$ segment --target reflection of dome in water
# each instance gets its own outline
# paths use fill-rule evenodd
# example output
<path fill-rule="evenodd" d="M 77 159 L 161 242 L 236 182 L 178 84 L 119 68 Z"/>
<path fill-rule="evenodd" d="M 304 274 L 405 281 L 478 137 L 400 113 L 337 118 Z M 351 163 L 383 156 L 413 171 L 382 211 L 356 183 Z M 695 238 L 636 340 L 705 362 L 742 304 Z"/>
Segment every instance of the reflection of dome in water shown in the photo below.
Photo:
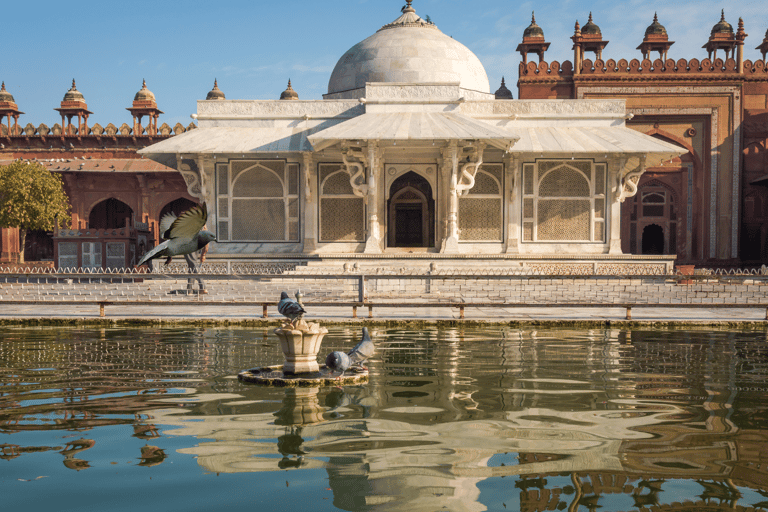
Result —
<path fill-rule="evenodd" d="M 468 48 L 443 33 L 432 23 L 422 20 L 409 3 L 403 10 L 403 15 L 371 36 L 349 49 L 336 64 L 329 81 L 328 94 L 364 88 L 366 82 L 438 83 L 458 82 L 461 88 L 489 93 L 490 88 L 488 78 L 480 61 Z"/>

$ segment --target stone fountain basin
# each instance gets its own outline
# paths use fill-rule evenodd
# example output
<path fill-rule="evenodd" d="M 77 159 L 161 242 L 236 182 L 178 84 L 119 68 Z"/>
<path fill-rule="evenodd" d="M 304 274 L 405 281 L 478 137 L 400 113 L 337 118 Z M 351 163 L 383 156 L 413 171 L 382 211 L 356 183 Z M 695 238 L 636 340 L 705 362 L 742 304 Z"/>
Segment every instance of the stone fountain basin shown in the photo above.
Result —
<path fill-rule="evenodd" d="M 279 387 L 317 387 L 346 385 L 363 383 L 368 381 L 369 373 L 367 369 L 349 368 L 342 377 L 333 373 L 325 374 L 329 371 L 325 365 L 319 366 L 318 372 L 296 373 L 284 373 L 282 365 L 274 365 L 244 370 L 238 373 L 238 379 L 243 382 Z"/>

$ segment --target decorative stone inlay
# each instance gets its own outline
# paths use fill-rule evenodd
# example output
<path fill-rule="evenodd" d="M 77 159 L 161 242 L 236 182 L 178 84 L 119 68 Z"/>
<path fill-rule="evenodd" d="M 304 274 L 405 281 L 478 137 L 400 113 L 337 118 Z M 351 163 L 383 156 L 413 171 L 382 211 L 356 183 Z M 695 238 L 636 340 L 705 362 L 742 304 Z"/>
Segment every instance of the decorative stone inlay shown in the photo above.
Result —
<path fill-rule="evenodd" d="M 381 83 L 383 84 L 372 83 L 365 86 L 365 94 L 366 100 L 412 100 L 449 101 L 456 101 L 462 96 L 463 90 L 456 84 L 403 84 Z"/>
<path fill-rule="evenodd" d="M 281 117 L 301 117 L 305 116 L 316 117 L 355 117 L 364 113 L 364 106 L 357 100 L 296 101 L 265 100 L 261 101 L 245 100 L 222 100 L 214 102 L 205 100 L 199 100 L 197 106 L 197 112 L 199 116 L 242 117 Z"/>
<path fill-rule="evenodd" d="M 588 99 L 577 102 L 572 100 L 527 100 L 505 101 L 477 101 L 462 103 L 461 108 L 462 113 L 475 116 L 492 115 L 515 115 L 520 116 L 533 115 L 537 116 L 546 115 L 581 115 L 612 114 L 622 116 L 626 113 L 626 100 L 600 99 Z"/>

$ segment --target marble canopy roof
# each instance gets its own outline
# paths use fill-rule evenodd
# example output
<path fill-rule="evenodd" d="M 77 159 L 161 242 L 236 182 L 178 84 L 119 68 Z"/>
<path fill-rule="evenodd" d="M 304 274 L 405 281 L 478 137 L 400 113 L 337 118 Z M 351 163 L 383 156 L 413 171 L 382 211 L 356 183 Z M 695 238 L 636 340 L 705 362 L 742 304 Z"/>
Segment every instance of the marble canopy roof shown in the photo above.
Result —
<path fill-rule="evenodd" d="M 345 140 L 417 141 L 456 140 L 480 140 L 505 151 L 509 150 L 519 137 L 507 131 L 459 113 L 437 112 L 383 112 L 379 113 L 366 113 L 308 136 L 309 140 L 316 152 Z"/>
<path fill-rule="evenodd" d="M 575 126 L 569 127 L 557 126 L 509 127 L 509 132 L 517 135 L 520 139 L 510 151 L 514 153 L 537 153 L 552 156 L 569 156 L 589 154 L 622 155 L 637 155 L 642 154 L 646 156 L 646 166 L 653 167 L 687 152 L 681 147 L 625 127 L 609 126 Z"/>

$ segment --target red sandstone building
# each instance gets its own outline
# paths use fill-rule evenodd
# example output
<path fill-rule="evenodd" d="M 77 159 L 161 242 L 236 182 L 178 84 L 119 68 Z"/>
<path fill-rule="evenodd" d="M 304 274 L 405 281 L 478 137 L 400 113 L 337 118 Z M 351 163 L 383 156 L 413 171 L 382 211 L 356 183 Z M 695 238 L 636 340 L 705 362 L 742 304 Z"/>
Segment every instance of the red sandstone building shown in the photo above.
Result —
<path fill-rule="evenodd" d="M 63 243 L 59 260 L 73 267 L 123 267 L 132 265 L 145 250 L 158 243 L 156 226 L 159 218 L 168 211 L 179 212 L 194 204 L 181 175 L 175 170 L 139 156 L 137 150 L 195 127 L 178 124 L 173 128 L 165 124 L 157 127 L 157 118 L 161 114 L 152 92 L 148 90 L 145 83 L 137 93 L 129 110 L 133 118 L 132 124 L 88 125 L 89 112 L 85 99 L 73 80 L 71 89 L 65 94 L 58 111 L 61 116 L 61 124 L 35 126 L 30 123 L 23 127 L 18 124 L 19 111 L 14 99 L 4 88 L 0 89 L 0 144 L 0 165 L 6 165 L 17 159 L 37 161 L 53 172 L 61 173 L 72 207 L 72 229 L 62 229 L 53 234 L 44 232 L 30 233 L 26 240 L 25 261 L 54 261 L 54 238 Z M 19 239 L 17 229 L 1 229 L 0 234 L 0 263 L 14 263 L 19 261 Z M 148 118 L 147 125 L 142 125 L 142 118 Z"/>
<path fill-rule="evenodd" d="M 722 15 L 703 47 L 708 53 L 702 58 L 667 58 L 672 44 L 666 30 L 655 16 L 638 48 L 642 58 L 605 58 L 604 53 L 608 42 L 589 14 L 589 21 L 581 28 L 577 21 L 572 39 L 574 62 L 545 62 L 545 53 L 550 45 L 534 19 L 524 33 L 522 42 L 517 48 L 521 55 L 518 86 L 520 99 L 624 98 L 633 117 L 627 123 L 631 128 L 682 146 L 689 152 L 662 167 L 649 168 L 639 181 L 637 194 L 622 205 L 622 251 L 635 254 L 677 254 L 679 263 L 713 266 L 750 266 L 765 263 L 768 258 L 768 115 L 768 69 L 765 59 L 768 48 L 768 32 L 759 47 L 764 59 L 753 62 L 743 59 L 743 48 L 747 35 L 741 18 L 735 30 Z M 528 61 L 528 54 L 538 55 L 538 62 Z"/>
<path fill-rule="evenodd" d="M 705 266 L 748 266 L 764 264 L 768 258 L 768 103 L 768 32 L 758 47 L 764 59 L 752 62 L 742 57 L 747 34 L 740 19 L 736 30 L 721 16 L 703 47 L 707 57 L 675 60 L 667 57 L 674 43 L 655 16 L 638 47 L 642 58 L 603 59 L 608 42 L 591 16 L 583 28 L 577 23 L 572 38 L 574 62 L 545 62 L 545 54 L 550 45 L 534 19 L 516 49 L 522 54 L 518 81 L 519 99 L 625 98 L 632 117 L 627 124 L 634 129 L 682 146 L 688 153 L 659 167 L 649 168 L 637 183 L 638 193 L 622 205 L 622 251 L 634 254 L 678 254 L 678 263 Z M 130 265 L 147 247 L 157 243 L 156 223 L 166 211 L 181 211 L 193 203 L 180 172 L 139 156 L 137 150 L 195 127 L 156 125 L 160 111 L 153 95 L 143 83 L 130 108 L 133 124 L 88 125 L 89 108 L 74 82 L 58 108 L 62 124 L 21 126 L 17 121 L 23 113 L 3 85 L 0 91 L 0 166 L 19 158 L 39 161 L 53 172 L 61 172 L 72 204 L 72 229 L 58 231 L 56 239 L 79 240 L 75 254 L 67 255 L 74 266 L 107 266 L 123 260 Z M 36 232 L 27 237 L 26 260 L 54 260 L 52 235 Z M 0 264 L 19 261 L 18 231 L 4 228 L 0 232 Z M 503 82 L 496 99 L 513 98 Z M 224 99 L 216 84 L 206 99 Z M 538 55 L 538 62 L 528 61 L 528 54 Z M 115 253 L 122 242 L 122 255 Z"/>

